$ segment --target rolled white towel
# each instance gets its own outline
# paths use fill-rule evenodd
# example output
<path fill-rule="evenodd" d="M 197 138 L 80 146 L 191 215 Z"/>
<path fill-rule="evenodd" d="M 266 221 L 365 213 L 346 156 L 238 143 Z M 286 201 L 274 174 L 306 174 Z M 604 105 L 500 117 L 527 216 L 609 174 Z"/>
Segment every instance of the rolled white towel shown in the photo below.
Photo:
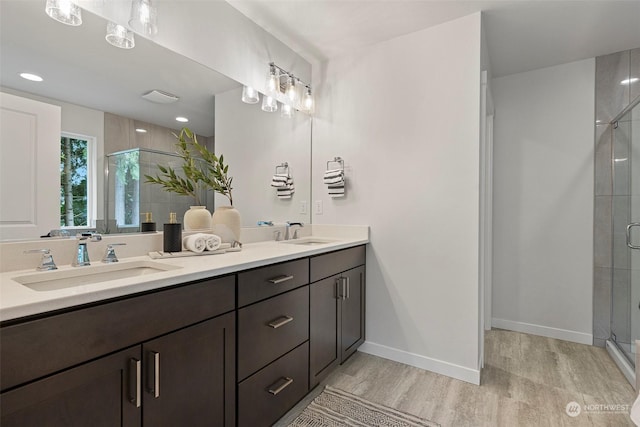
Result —
<path fill-rule="evenodd" d="M 206 244 L 206 250 L 209 251 L 214 251 L 220 248 L 222 241 L 220 237 L 216 235 L 212 234 L 204 234 L 203 232 L 202 236 L 205 238 Z"/>
<path fill-rule="evenodd" d="M 195 253 L 202 253 L 205 249 L 207 245 L 206 239 L 202 234 L 198 233 L 184 237 L 182 242 L 185 249 L 191 251 Z"/>

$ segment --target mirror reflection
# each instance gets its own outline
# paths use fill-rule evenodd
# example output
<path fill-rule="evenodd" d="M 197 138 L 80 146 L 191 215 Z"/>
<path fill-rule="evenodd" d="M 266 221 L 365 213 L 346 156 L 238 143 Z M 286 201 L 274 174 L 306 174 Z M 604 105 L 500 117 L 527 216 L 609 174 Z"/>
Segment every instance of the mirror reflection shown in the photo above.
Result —
<path fill-rule="evenodd" d="M 77 28 L 64 25 L 49 18 L 44 11 L 44 1 L 4 1 L 0 3 L 0 83 L 2 92 L 61 106 L 60 158 L 51 158 L 62 170 L 60 185 L 53 183 L 48 191 L 60 192 L 60 205 L 54 208 L 52 230 L 63 226 L 92 228 L 96 227 L 105 232 L 137 232 L 146 212 L 151 212 L 158 225 L 167 221 L 169 211 L 177 211 L 179 219 L 193 202 L 189 198 L 162 191 L 159 187 L 144 183 L 144 174 L 153 174 L 154 164 L 176 161 L 173 133 L 185 125 L 197 133 L 199 142 L 225 157 L 234 180 L 234 205 L 241 212 L 244 226 L 255 226 L 258 220 L 309 222 L 308 204 L 310 199 L 310 119 L 302 113 L 290 119 L 261 111 L 260 104 L 252 105 L 241 103 L 242 87 L 238 82 L 141 37 L 135 37 L 135 48 L 129 50 L 119 49 L 105 42 L 106 21 L 83 10 L 83 24 Z M 270 183 L 276 165 L 283 162 L 291 163 L 295 184 L 295 195 L 289 199 L 278 198 Z M 23 71 L 41 75 L 44 81 L 36 82 L 19 77 Z M 216 203 L 224 204 L 223 200 L 207 194 L 207 207 L 212 211 Z M 188 123 L 178 123 L 175 117 L 187 117 Z M 2 182 L 11 183 L 12 177 L 0 176 Z M 141 96 L 155 90 L 149 101 Z M 19 238 L 37 238 L 41 233 L 35 234 Z M 76 204 L 85 206 L 76 213 Z"/>

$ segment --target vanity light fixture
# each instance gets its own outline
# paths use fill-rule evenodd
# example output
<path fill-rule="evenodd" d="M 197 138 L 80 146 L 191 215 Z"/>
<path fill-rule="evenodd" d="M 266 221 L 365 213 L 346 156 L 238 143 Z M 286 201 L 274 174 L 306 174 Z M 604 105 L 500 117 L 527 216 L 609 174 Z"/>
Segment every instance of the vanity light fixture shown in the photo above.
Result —
<path fill-rule="evenodd" d="M 261 109 L 266 112 L 273 112 L 277 111 L 278 107 L 277 102 L 274 98 L 268 95 L 264 95 Z"/>
<path fill-rule="evenodd" d="M 133 32 L 127 28 L 114 22 L 109 21 L 107 24 L 107 30 L 105 38 L 107 42 L 116 47 L 124 49 L 131 49 L 135 47 L 135 41 Z"/>
<path fill-rule="evenodd" d="M 189 119 L 185 117 L 179 116 L 180 117 L 176 117 L 175 120 L 182 123 L 186 123 L 190 120 Z"/>
<path fill-rule="evenodd" d="M 128 21 L 129 25 L 134 31 L 147 36 L 152 36 L 156 35 L 158 30 L 157 25 L 157 8 L 153 5 L 151 0 L 133 0 L 132 2 L 130 20 Z"/>
<path fill-rule="evenodd" d="M 78 26 L 82 24 L 81 9 L 78 5 L 68 0 L 47 0 L 45 10 L 46 14 L 53 19 L 64 24 L 72 26 Z"/>
<path fill-rule="evenodd" d="M 633 78 L 626 79 L 621 81 L 620 84 L 623 85 L 629 85 L 636 82 L 640 81 L 640 79 L 635 77 L 631 77 Z"/>
<path fill-rule="evenodd" d="M 251 104 L 255 104 L 259 102 L 259 93 L 253 88 L 249 86 L 244 86 L 243 89 L 242 96 L 242 100 L 244 103 Z"/>
<path fill-rule="evenodd" d="M 35 74 L 23 72 L 19 74 L 22 78 L 30 81 L 37 82 L 42 82 L 43 80 L 44 79 L 40 76 Z"/>

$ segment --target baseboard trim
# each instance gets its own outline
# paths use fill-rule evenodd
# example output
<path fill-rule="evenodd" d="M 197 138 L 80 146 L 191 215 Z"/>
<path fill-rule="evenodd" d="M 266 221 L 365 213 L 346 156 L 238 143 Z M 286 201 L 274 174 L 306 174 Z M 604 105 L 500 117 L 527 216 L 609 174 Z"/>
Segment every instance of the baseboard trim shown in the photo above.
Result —
<path fill-rule="evenodd" d="M 593 335 L 570 330 L 556 328 L 534 324 L 514 321 L 504 319 L 492 318 L 492 326 L 497 328 L 509 330 L 563 340 L 582 344 L 593 345 Z"/>
<path fill-rule="evenodd" d="M 368 341 L 366 341 L 359 347 L 358 351 L 402 363 L 457 379 L 477 385 L 480 385 L 480 371 L 432 358 L 408 352 Z"/>

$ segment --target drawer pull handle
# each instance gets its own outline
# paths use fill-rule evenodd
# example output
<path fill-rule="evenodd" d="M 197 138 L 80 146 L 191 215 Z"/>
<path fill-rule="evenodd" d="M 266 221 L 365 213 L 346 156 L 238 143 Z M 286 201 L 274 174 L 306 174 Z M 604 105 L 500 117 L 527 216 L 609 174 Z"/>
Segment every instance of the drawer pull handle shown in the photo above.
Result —
<path fill-rule="evenodd" d="M 268 326 L 274 329 L 276 329 L 294 320 L 294 318 L 289 316 L 282 316 L 282 317 L 275 320 L 269 323 Z"/>
<path fill-rule="evenodd" d="M 134 384 L 134 389 L 132 393 L 130 392 L 130 396 L 129 398 L 130 402 L 134 404 L 136 408 L 140 408 L 141 404 L 141 361 L 132 357 L 129 361 L 129 369 L 130 377 L 135 377 L 130 379 L 130 384 Z"/>
<path fill-rule="evenodd" d="M 275 284 L 279 284 L 293 279 L 295 277 L 292 275 L 281 275 L 268 280 L 270 283 Z"/>
<path fill-rule="evenodd" d="M 269 387 L 268 392 L 274 396 L 278 394 L 295 381 L 291 378 L 287 377 L 283 377 L 276 382 L 276 383 Z M 285 381 L 281 385 L 276 388 L 275 389 L 274 385 L 281 381 L 283 380 Z"/>

